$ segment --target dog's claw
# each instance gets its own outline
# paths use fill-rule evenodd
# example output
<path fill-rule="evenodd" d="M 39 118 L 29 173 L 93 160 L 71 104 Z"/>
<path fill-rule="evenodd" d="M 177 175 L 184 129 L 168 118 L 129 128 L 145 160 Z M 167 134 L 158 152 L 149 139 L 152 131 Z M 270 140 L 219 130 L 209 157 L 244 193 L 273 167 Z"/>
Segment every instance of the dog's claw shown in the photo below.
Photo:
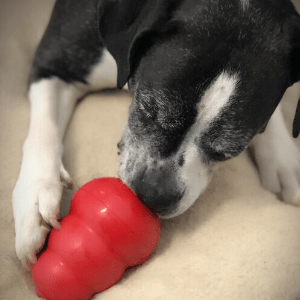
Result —
<path fill-rule="evenodd" d="M 60 174 L 60 178 L 63 185 L 68 189 L 72 190 L 74 188 L 74 184 L 69 174 L 65 169 L 63 165 L 61 165 Z"/>
<path fill-rule="evenodd" d="M 50 220 L 50 224 L 53 225 L 51 226 L 57 230 L 60 230 L 61 229 L 61 225 L 60 224 L 55 218 L 51 218 Z"/>
<path fill-rule="evenodd" d="M 29 259 L 32 264 L 35 264 L 37 262 L 37 258 L 35 253 L 33 250 L 32 252 Z"/>
<path fill-rule="evenodd" d="M 22 264 L 24 269 L 29 272 L 30 270 L 31 272 L 31 265 L 28 259 L 27 258 L 23 264 Z"/>
<path fill-rule="evenodd" d="M 75 189 L 74 188 L 74 183 L 73 182 L 69 182 L 67 188 L 71 190 Z"/>
<path fill-rule="evenodd" d="M 22 265 L 25 271 L 30 272 L 32 269 L 33 264 L 37 263 L 37 258 L 34 252 L 32 251 L 30 255 L 22 262 Z"/>
<path fill-rule="evenodd" d="M 73 190 L 74 189 L 74 185 L 73 182 L 68 182 L 63 179 L 61 179 L 61 181 L 64 187 L 68 189 Z"/>

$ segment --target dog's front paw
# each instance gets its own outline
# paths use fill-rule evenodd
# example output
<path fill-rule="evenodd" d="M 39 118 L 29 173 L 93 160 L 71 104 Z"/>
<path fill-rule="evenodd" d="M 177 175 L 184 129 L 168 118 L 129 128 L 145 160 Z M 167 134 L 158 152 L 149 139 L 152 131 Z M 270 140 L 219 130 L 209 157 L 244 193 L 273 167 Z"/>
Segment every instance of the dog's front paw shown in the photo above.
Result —
<path fill-rule="evenodd" d="M 263 139 L 263 137 L 259 137 L 260 141 L 256 141 L 255 148 L 255 156 L 258 166 L 263 187 L 272 192 L 280 195 L 285 202 L 298 206 L 300 206 L 300 152 L 297 146 L 289 135 L 281 136 L 282 140 L 276 139 Z"/>
<path fill-rule="evenodd" d="M 22 165 L 21 172 L 13 192 L 13 208 L 15 221 L 16 241 L 15 239 L 16 252 L 24 267 L 29 268 L 37 261 L 36 255 L 40 250 L 44 244 L 48 233 L 49 233 L 51 226 L 60 230 L 60 225 L 58 221 L 59 216 L 60 204 L 62 193 L 62 182 L 69 188 L 74 187 L 68 174 L 62 165 L 57 172 L 49 172 L 49 168 L 44 172 L 35 167 L 37 166 L 44 166 L 31 158 L 24 157 Z"/>

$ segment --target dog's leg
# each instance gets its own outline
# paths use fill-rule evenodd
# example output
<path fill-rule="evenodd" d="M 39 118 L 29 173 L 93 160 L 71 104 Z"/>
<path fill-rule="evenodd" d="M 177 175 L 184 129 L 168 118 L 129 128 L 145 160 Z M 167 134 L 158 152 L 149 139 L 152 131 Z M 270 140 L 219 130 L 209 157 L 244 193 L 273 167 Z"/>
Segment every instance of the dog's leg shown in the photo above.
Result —
<path fill-rule="evenodd" d="M 62 163 L 63 147 L 63 137 L 77 100 L 88 92 L 108 88 L 115 88 L 117 73 L 116 64 L 112 57 L 105 49 L 99 37 L 96 13 L 96 1 L 69 1 L 57 0 L 48 26 L 37 50 L 33 66 L 29 96 L 31 107 L 31 117 L 28 136 L 23 147 L 23 157 L 20 174 L 13 192 L 13 209 L 15 221 L 16 241 L 15 241 L 17 255 L 24 265 L 30 267 L 31 263 L 36 263 L 36 254 L 43 245 L 51 226 L 59 229 L 58 217 L 63 183 L 68 187 L 72 187 L 72 182 Z"/>
<path fill-rule="evenodd" d="M 300 152 L 289 133 L 284 120 L 281 105 L 280 103 L 271 118 L 264 133 L 258 135 L 253 139 L 252 144 L 254 148 L 255 158 L 257 162 L 261 178 L 262 185 L 267 189 L 274 193 L 282 193 L 282 197 L 285 202 L 300 206 Z"/>
<path fill-rule="evenodd" d="M 37 259 L 35 255 L 43 245 L 47 234 L 50 229 L 49 223 L 59 230 L 58 216 L 62 191 L 62 186 L 61 181 L 65 183 L 68 187 L 72 187 L 72 182 L 62 163 L 62 155 L 63 151 L 62 140 L 66 127 L 75 105 L 76 101 L 81 94 L 81 90 L 72 84 L 68 84 L 57 78 L 51 79 L 43 79 L 32 84 L 29 91 L 29 96 L 31 108 L 31 117 L 28 135 L 23 147 L 23 157 L 20 174 L 13 193 L 13 209 L 15 221 L 16 239 L 16 247 L 17 255 L 24 265 L 28 267 L 30 263 L 35 263 Z"/>
<path fill-rule="evenodd" d="M 16 252 L 23 265 L 30 268 L 31 263 L 36 263 L 36 254 L 43 245 L 51 225 L 56 228 L 60 226 L 57 220 L 59 212 L 62 189 L 62 183 L 70 189 L 73 185 L 71 179 L 62 162 L 63 148 L 62 143 L 66 128 L 78 99 L 90 91 L 107 88 L 116 87 L 116 63 L 107 51 L 103 50 L 100 62 L 94 65 L 86 79 L 87 84 L 67 83 L 57 77 L 39 79 L 30 85 L 29 96 L 31 107 L 31 117 L 28 135 L 23 147 L 23 159 L 19 177 L 13 192 L 13 208 L 15 221 L 16 239 Z"/>

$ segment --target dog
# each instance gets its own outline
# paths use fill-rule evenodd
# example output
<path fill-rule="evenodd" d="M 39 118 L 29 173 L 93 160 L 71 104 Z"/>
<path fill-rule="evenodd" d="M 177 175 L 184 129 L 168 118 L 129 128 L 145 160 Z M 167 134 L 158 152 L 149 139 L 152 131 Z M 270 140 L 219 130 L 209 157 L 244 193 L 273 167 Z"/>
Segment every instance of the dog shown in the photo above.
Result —
<path fill-rule="evenodd" d="M 127 85 L 133 99 L 129 111 L 129 116 L 119 145 L 119 176 L 140 198 L 146 205 L 162 217 L 169 218 L 177 216 L 186 211 L 204 191 L 218 166 L 223 162 L 238 155 L 249 145 L 253 145 L 263 187 L 275 193 L 281 192 L 284 200 L 295 205 L 300 205 L 300 153 L 285 126 L 279 103 L 287 88 L 300 80 L 300 18 L 290 0 L 93 0 L 57 0 L 49 23 L 35 55 L 30 81 L 29 96 L 31 108 L 31 120 L 28 135 L 23 147 L 23 158 L 19 177 L 13 192 L 13 207 L 16 235 L 16 253 L 24 266 L 30 268 L 37 260 L 36 255 L 43 245 L 51 227 L 59 229 L 58 216 L 63 185 L 72 189 L 73 183 L 62 162 L 63 147 L 62 141 L 77 100 L 90 92 L 110 88 L 122 88 Z M 300 110 L 296 109 L 292 135 L 297 138 L 300 128 Z"/>

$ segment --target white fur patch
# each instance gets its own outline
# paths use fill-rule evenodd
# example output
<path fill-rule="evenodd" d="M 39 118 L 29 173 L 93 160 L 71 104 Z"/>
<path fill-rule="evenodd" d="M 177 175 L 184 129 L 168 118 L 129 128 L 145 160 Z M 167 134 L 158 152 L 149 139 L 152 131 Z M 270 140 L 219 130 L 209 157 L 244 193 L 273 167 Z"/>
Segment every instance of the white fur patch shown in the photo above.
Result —
<path fill-rule="evenodd" d="M 230 75 L 225 71 L 221 73 L 205 92 L 198 106 L 198 123 L 205 127 L 229 104 L 234 94 L 238 81 L 238 74 Z"/>
<path fill-rule="evenodd" d="M 115 61 L 111 54 L 105 49 L 104 49 L 101 57 L 99 61 L 93 68 L 90 74 L 86 79 L 89 85 L 95 90 L 99 90 L 109 88 L 116 88 L 117 80 L 117 66 Z"/>
<path fill-rule="evenodd" d="M 195 202 L 199 196 L 206 188 L 211 178 L 211 174 L 208 169 L 208 168 L 202 161 L 198 150 L 195 144 L 190 146 L 186 149 L 185 156 L 185 163 L 180 172 L 179 172 L 182 183 L 186 187 L 184 195 L 180 202 L 178 207 L 176 211 L 172 214 L 167 216 L 166 218 L 172 218 L 177 216 L 183 213 L 191 207 Z"/>
<path fill-rule="evenodd" d="M 31 105 L 31 119 L 29 131 L 29 136 L 34 135 L 44 136 L 41 131 L 44 130 L 44 127 L 49 125 L 59 132 L 61 138 L 63 138 L 67 124 L 71 116 L 77 100 L 86 93 L 85 88 L 82 84 L 68 84 L 55 77 L 50 79 L 43 79 L 32 84 L 29 91 L 29 97 Z"/>
<path fill-rule="evenodd" d="M 284 117 L 281 108 L 281 104 L 279 104 L 271 118 L 264 133 L 256 135 L 250 144 L 254 147 L 256 161 L 258 165 L 262 184 L 264 188 L 274 193 L 281 193 L 284 201 L 300 207 L 300 154 L 299 149 L 290 135 L 285 123 Z"/>

